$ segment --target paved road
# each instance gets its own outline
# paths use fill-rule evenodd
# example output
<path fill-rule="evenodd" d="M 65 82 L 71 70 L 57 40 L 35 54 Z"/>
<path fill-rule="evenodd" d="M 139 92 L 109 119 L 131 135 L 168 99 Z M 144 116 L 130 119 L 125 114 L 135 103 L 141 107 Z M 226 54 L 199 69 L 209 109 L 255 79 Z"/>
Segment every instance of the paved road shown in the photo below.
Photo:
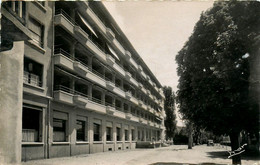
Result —
<path fill-rule="evenodd" d="M 226 158 L 230 155 L 226 152 L 230 148 L 224 148 L 220 146 L 208 146 L 204 145 L 196 146 L 191 150 L 187 150 L 187 146 L 181 145 L 173 145 L 173 146 L 154 149 L 140 149 L 130 150 L 111 152 L 99 153 L 84 155 L 70 157 L 49 159 L 25 162 L 21 165 L 87 165 L 144 165 L 157 164 L 164 165 L 161 163 L 176 163 L 180 164 L 187 163 L 193 164 L 208 163 L 227 164 L 231 164 L 231 159 Z M 252 160 L 252 158 L 242 158 L 242 164 L 247 165 L 260 165 L 260 159 L 256 160 L 256 159 Z"/>

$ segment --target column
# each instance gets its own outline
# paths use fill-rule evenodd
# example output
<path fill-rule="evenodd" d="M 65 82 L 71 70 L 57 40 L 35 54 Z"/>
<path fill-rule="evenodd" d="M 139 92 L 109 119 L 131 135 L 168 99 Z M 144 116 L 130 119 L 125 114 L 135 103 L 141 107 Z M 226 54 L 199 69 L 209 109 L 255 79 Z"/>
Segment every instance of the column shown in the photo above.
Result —
<path fill-rule="evenodd" d="M 102 92 L 101 95 L 101 104 L 103 104 L 104 106 L 105 102 L 105 91 L 100 91 Z"/>
<path fill-rule="evenodd" d="M 112 73 L 112 81 L 115 85 L 115 76 L 116 78 L 115 74 Z"/>
<path fill-rule="evenodd" d="M 117 148 L 116 141 L 117 141 L 116 136 L 117 136 L 116 133 L 116 123 L 117 122 L 113 121 L 113 128 L 112 126 L 113 135 L 114 149 L 115 152 L 117 150 L 116 146 Z"/>
<path fill-rule="evenodd" d="M 147 131 L 144 127 L 143 131 L 144 129 L 144 141 L 146 141 L 147 135 Z"/>
<path fill-rule="evenodd" d="M 76 154 L 78 152 L 74 152 L 76 151 L 76 140 L 77 142 L 76 135 L 76 119 L 77 121 L 76 111 L 73 109 L 69 114 L 70 118 L 69 116 L 69 130 L 70 128 L 69 133 L 70 131 L 69 136 L 69 140 L 71 147 L 70 156 L 72 156 Z"/>
<path fill-rule="evenodd" d="M 106 138 L 106 120 L 104 119 L 102 119 L 102 126 L 101 124 L 102 130 L 102 136 L 103 148 L 103 152 L 105 152 Z"/>
<path fill-rule="evenodd" d="M 0 113 L 1 111 L 0 120 L 1 131 L 0 142 L 0 164 L 19 164 L 21 161 L 21 155 L 22 149 L 21 151 L 22 133 L 22 112 L 23 90 L 23 69 L 24 47 L 24 42 L 14 42 L 11 50 L 0 52 L 0 76 L 1 74 L 0 83 Z"/>
<path fill-rule="evenodd" d="M 93 60 L 93 56 L 90 56 L 88 59 L 88 68 L 91 72 L 92 70 L 92 66 Z"/>
<path fill-rule="evenodd" d="M 72 40 L 70 50 L 70 54 L 73 60 L 75 57 L 75 47 L 76 43 L 77 42 L 73 41 Z"/>
<path fill-rule="evenodd" d="M 90 84 L 88 86 L 88 96 L 91 100 L 92 97 L 92 94 L 93 86 L 94 85 Z"/>
<path fill-rule="evenodd" d="M 124 104 L 122 100 L 121 103 L 121 111 L 124 112 Z"/>
<path fill-rule="evenodd" d="M 89 126 L 89 151 L 90 149 L 89 153 L 93 153 L 93 143 L 94 139 L 93 138 L 94 134 L 93 129 L 93 116 L 89 116 L 88 120 Z"/>
<path fill-rule="evenodd" d="M 112 97 L 112 104 L 114 108 L 115 106 L 115 99 L 116 101 L 115 97 Z"/>

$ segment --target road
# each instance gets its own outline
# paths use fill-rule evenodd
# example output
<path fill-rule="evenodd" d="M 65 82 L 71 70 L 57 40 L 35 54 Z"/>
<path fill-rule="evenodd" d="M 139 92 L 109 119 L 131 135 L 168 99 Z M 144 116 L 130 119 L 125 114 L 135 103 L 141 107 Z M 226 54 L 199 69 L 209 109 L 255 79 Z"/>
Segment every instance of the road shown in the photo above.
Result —
<path fill-rule="evenodd" d="M 146 165 L 150 164 L 157 165 L 163 165 L 164 163 L 179 164 L 195 164 L 208 163 L 227 164 L 231 164 L 231 159 L 228 159 L 228 152 L 229 148 L 218 146 L 210 146 L 202 145 L 193 147 L 190 151 L 185 145 L 172 145 L 174 146 L 152 149 L 140 149 L 120 151 L 99 153 L 91 154 L 69 157 L 48 159 L 24 162 L 23 161 L 22 165 L 87 165 Z M 260 165 L 260 159 L 255 157 L 253 161 L 252 158 L 242 158 L 242 164 L 247 165 Z"/>

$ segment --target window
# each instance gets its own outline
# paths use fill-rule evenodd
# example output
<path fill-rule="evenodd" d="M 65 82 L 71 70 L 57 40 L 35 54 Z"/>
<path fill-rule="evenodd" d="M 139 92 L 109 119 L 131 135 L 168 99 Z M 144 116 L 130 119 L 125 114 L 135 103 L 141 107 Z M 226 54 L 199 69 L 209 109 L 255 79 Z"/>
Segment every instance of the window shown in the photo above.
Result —
<path fill-rule="evenodd" d="M 112 141 L 113 140 L 112 137 L 112 128 L 110 127 L 106 127 L 106 140 L 108 141 Z"/>
<path fill-rule="evenodd" d="M 100 126 L 102 125 L 95 123 L 93 123 L 94 137 L 94 141 L 101 141 L 101 127 Z"/>
<path fill-rule="evenodd" d="M 133 129 L 131 129 L 132 141 L 136 140 L 135 139 L 135 130 Z"/>
<path fill-rule="evenodd" d="M 77 120 L 76 123 L 77 129 L 76 127 L 77 133 L 76 135 L 77 141 L 88 141 L 88 135 L 87 137 L 88 132 L 87 128 L 87 124 L 86 120 Z"/>
<path fill-rule="evenodd" d="M 138 140 L 141 140 L 141 133 L 139 129 L 138 132 Z"/>
<path fill-rule="evenodd" d="M 128 130 L 125 130 L 125 141 L 129 141 L 129 139 Z"/>
<path fill-rule="evenodd" d="M 121 128 L 117 127 L 116 129 L 117 133 L 117 141 L 121 141 Z"/>
<path fill-rule="evenodd" d="M 23 82 L 34 86 L 37 86 L 41 87 L 42 85 L 42 79 L 43 69 L 43 65 L 36 62 L 35 61 L 25 57 L 24 60 L 24 73 Z"/>
<path fill-rule="evenodd" d="M 33 40 L 38 46 L 43 47 L 43 43 L 44 31 L 44 26 L 36 20 L 34 18 L 30 17 L 29 18 L 28 28 L 32 31 L 33 35 L 32 38 L 33 36 Z"/>
<path fill-rule="evenodd" d="M 36 108 L 29 106 L 25 105 L 23 106 L 22 119 L 22 141 L 25 142 L 41 142 L 42 140 L 42 109 L 37 107 Z"/>
<path fill-rule="evenodd" d="M 21 18 L 22 18 L 23 22 L 26 16 L 26 2 L 22 1 L 8 1 L 6 2 L 2 2 L 4 3 L 3 6 L 5 6 L 10 9 L 8 10 L 11 11 L 12 14 Z"/>
<path fill-rule="evenodd" d="M 54 111 L 53 126 L 53 141 L 56 142 L 64 142 L 68 141 L 67 130 L 68 114 L 62 112 Z"/>

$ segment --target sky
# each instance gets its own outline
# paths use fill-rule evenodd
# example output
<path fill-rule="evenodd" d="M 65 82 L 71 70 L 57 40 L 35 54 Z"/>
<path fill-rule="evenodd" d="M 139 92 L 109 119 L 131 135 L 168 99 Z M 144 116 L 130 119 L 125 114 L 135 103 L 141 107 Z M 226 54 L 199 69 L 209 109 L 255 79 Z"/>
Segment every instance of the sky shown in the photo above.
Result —
<path fill-rule="evenodd" d="M 189 37 L 192 34 L 194 26 L 199 19 L 202 12 L 213 6 L 213 1 L 197 1 L 156 1 L 149 2 L 147 1 L 122 1 L 124 2 L 116 1 L 103 1 L 103 3 L 136 50 L 150 69 L 154 74 L 161 84 L 163 86 L 170 86 L 176 93 L 178 84 L 177 65 L 175 61 L 175 57 L 182 48 Z M 177 126 L 183 126 L 183 122 L 179 119 L 180 115 L 177 113 L 178 121 Z"/>

